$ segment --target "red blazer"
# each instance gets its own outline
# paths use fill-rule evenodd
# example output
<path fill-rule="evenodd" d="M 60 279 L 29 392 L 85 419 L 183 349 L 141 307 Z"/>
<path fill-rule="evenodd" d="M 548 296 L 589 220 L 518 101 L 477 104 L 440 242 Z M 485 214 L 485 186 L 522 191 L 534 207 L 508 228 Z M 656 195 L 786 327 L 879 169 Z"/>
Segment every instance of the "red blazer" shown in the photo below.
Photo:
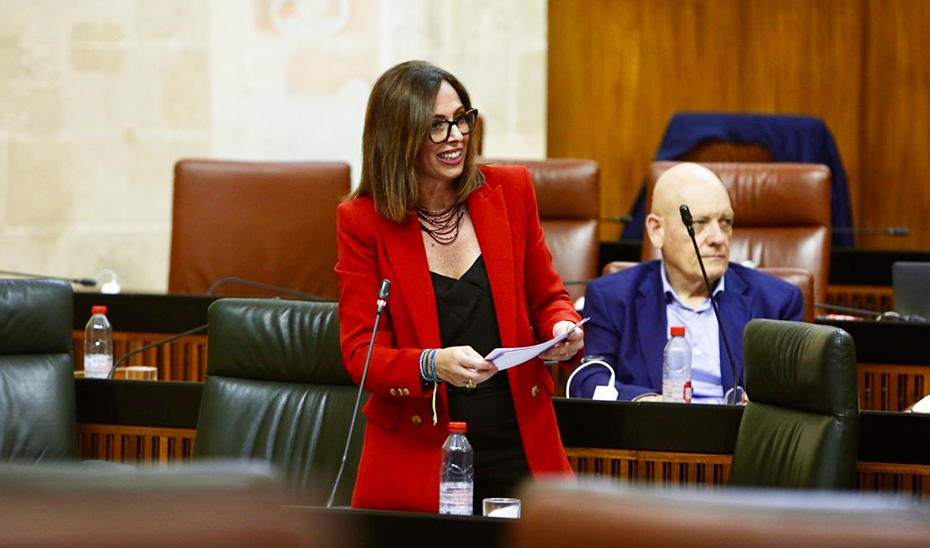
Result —
<path fill-rule="evenodd" d="M 369 196 L 340 204 L 337 211 L 338 262 L 335 269 L 340 285 L 339 317 L 344 365 L 357 384 L 360 380 L 374 322 L 377 292 L 382 278 L 392 281 L 389 305 L 381 320 L 364 387 L 371 395 L 363 410 L 368 420 L 352 503 L 353 507 L 438 512 L 440 451 L 449 429 L 446 385 L 440 383 L 436 403 L 438 421 L 434 424 L 431 400 L 433 385 L 424 388 L 419 375 L 419 359 L 423 348 L 440 348 L 440 332 L 435 297 L 420 228 L 414 215 L 399 225 L 378 215 Z M 485 184 L 467 197 L 467 205 L 484 258 L 493 295 L 502 344 L 506 347 L 529 345 L 550 337 L 555 323 L 561 320 L 577 321 L 579 317 L 553 266 L 539 221 L 534 187 L 527 169 L 522 166 L 484 166 Z M 555 388 L 543 361 L 536 359 L 506 370 L 529 468 L 534 476 L 547 473 L 571 473 L 558 430 L 551 398 Z"/>

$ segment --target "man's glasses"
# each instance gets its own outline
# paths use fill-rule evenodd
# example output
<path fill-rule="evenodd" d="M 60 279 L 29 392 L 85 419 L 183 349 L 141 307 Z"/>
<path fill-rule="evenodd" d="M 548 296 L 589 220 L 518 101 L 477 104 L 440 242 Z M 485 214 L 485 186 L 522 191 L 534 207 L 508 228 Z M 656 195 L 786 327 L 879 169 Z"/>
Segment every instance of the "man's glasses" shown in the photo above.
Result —
<path fill-rule="evenodd" d="M 460 133 L 463 135 L 469 134 L 476 124 L 478 110 L 474 108 L 457 115 L 453 120 L 449 120 L 437 119 L 432 122 L 429 135 L 431 141 L 438 144 L 447 141 L 450 135 L 453 125 L 457 127 Z"/>

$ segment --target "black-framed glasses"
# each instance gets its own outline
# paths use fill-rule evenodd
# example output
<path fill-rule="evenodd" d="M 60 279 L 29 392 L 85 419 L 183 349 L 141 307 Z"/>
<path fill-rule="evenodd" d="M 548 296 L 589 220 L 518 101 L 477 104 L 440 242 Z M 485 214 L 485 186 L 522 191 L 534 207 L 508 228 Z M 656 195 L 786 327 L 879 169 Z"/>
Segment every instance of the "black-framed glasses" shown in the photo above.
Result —
<path fill-rule="evenodd" d="M 452 125 L 456 126 L 461 134 L 465 135 L 471 132 L 476 123 L 478 111 L 475 107 L 469 110 L 459 114 L 452 120 L 437 119 L 431 123 L 429 136 L 431 141 L 438 144 L 446 141 L 450 137 Z"/>

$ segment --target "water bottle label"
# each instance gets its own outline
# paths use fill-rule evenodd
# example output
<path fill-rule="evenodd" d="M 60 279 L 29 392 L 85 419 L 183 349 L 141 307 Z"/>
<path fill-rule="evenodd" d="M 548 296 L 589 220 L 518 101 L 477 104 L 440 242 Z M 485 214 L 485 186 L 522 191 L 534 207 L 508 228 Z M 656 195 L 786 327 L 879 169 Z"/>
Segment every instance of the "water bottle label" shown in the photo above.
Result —
<path fill-rule="evenodd" d="M 690 403 L 692 394 L 691 380 L 686 381 L 674 379 L 665 379 L 663 383 L 662 398 L 664 402 L 673 402 Z"/>
<path fill-rule="evenodd" d="M 473 483 L 467 482 L 440 482 L 440 506 L 439 510 L 440 514 L 465 515 L 473 515 Z"/>
<path fill-rule="evenodd" d="M 107 378 L 108 375 L 112 367 L 112 357 L 108 355 L 85 355 L 84 360 L 84 374 L 85 378 Z"/>

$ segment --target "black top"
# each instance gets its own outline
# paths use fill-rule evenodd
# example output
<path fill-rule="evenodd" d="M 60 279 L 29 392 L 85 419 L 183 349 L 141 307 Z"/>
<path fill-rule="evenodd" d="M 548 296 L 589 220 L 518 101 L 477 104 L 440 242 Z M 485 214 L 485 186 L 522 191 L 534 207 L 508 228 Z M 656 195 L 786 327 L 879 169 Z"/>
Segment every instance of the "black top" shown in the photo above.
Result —
<path fill-rule="evenodd" d="M 473 389 L 448 386 L 450 420 L 467 422 L 466 435 L 473 447 L 475 476 L 474 509 L 476 514 L 481 514 L 481 500 L 486 497 L 498 497 L 512 495 L 517 484 L 529 474 L 506 372 L 499 372 Z M 483 356 L 501 345 L 493 298 L 483 258 L 481 255 L 461 278 L 455 279 L 431 272 L 436 299 L 442 347 L 469 345 Z"/>

